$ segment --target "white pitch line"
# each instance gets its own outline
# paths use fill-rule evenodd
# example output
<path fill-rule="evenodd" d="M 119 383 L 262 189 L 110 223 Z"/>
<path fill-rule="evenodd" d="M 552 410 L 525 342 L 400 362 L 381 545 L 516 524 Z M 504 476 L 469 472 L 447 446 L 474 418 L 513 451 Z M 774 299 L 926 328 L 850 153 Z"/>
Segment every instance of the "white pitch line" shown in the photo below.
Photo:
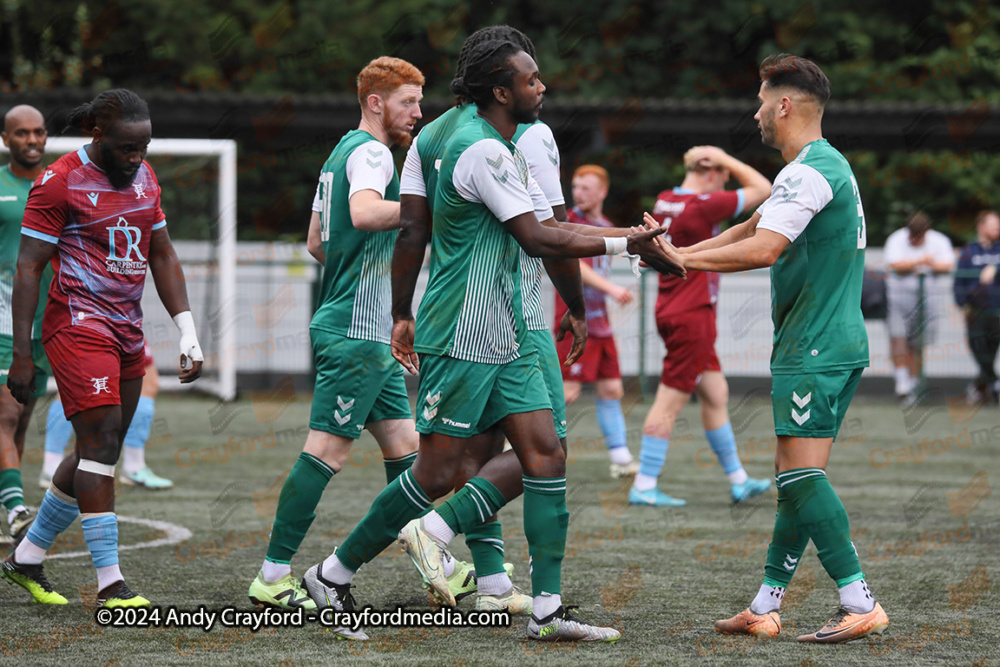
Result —
<path fill-rule="evenodd" d="M 167 522 L 124 516 L 118 516 L 118 522 L 142 525 L 165 532 L 166 536 L 152 541 L 129 545 L 118 546 L 118 552 L 124 551 L 172 545 L 188 539 L 192 536 L 192 532 L 185 527 Z M 46 556 L 46 560 L 62 558 L 71 558 L 91 555 L 89 550 L 54 554 Z"/>

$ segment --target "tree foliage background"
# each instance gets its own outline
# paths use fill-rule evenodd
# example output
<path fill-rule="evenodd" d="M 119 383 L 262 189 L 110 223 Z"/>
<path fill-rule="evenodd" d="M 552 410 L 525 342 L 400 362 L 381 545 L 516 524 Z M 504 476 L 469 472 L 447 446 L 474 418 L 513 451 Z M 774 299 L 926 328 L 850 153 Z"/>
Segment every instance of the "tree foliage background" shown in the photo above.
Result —
<path fill-rule="evenodd" d="M 913 0 L 907 3 L 883 1 L 776 0 L 768 3 L 727 0 L 711 3 L 613 0 L 586 4 L 567 0 L 490 2 L 459 0 L 352 0 L 337 3 L 318 0 L 128 0 L 0 0 L 0 87 L 5 105 L 16 103 L 18 92 L 69 87 L 91 90 L 117 86 L 188 93 L 327 95 L 351 93 L 356 72 L 378 54 L 398 55 L 420 66 L 427 78 L 426 97 L 445 99 L 461 42 L 473 29 L 504 22 L 522 29 L 534 40 L 549 98 L 563 101 L 679 98 L 753 100 L 758 84 L 756 65 L 767 53 L 790 52 L 818 61 L 831 80 L 834 99 L 885 102 L 1000 104 L 1000 7 L 983 0 Z M 1000 174 L 1000 159 L 991 152 L 956 154 L 916 152 L 883 154 L 848 152 L 862 189 L 872 242 L 879 244 L 913 207 L 926 208 L 956 240 L 969 235 L 969 219 L 975 209 L 996 204 L 992 189 Z M 286 191 L 296 210 L 307 211 L 314 178 L 331 146 L 303 149 L 274 173 L 260 168 L 240 176 L 240 235 L 255 239 L 275 232 L 254 223 L 254 213 L 273 205 L 277 193 Z M 658 192 L 683 178 L 676 153 L 666 149 L 628 156 L 617 164 L 600 155 L 585 156 L 610 163 L 614 183 L 625 184 L 648 206 Z M 301 219 L 277 231 L 300 239 L 305 229 Z M 609 209 L 623 206 L 625 195 L 613 187 Z M 765 163 L 766 176 L 774 177 L 781 160 Z"/>

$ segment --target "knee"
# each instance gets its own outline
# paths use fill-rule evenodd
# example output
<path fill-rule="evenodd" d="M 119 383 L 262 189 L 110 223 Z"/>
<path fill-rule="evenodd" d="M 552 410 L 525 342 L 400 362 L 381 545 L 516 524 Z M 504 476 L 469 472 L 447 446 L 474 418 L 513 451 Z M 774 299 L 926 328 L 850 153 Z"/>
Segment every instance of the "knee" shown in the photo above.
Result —
<path fill-rule="evenodd" d="M 670 439 L 675 419 L 671 416 L 665 419 L 647 420 L 643 429 L 643 435 L 664 439 Z"/>
<path fill-rule="evenodd" d="M 421 465 L 419 453 L 418 457 L 411 469 L 414 479 L 427 496 L 432 500 L 443 497 L 453 490 L 454 482 L 460 466 L 456 465 L 449 466 L 439 465 Z"/>
<path fill-rule="evenodd" d="M 624 389 L 621 381 L 611 382 L 606 384 L 600 383 L 597 388 L 598 399 L 607 401 L 620 400 L 624 395 Z"/>
<path fill-rule="evenodd" d="M 565 476 L 566 462 L 566 452 L 557 440 L 553 440 L 550 447 L 549 443 L 531 449 L 525 452 L 521 460 L 523 471 L 527 476 L 545 478 Z"/>

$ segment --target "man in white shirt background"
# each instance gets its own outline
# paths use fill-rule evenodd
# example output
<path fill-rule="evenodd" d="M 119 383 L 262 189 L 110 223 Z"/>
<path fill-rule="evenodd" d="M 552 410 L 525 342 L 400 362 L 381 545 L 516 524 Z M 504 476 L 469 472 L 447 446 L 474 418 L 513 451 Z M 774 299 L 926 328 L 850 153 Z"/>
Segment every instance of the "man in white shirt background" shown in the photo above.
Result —
<path fill-rule="evenodd" d="M 910 402 L 914 401 L 922 366 L 922 346 L 933 341 L 936 330 L 936 322 L 944 316 L 944 300 L 938 276 L 949 273 L 954 269 L 955 256 L 952 244 L 945 234 L 931 229 L 931 219 L 921 210 L 911 215 L 905 227 L 891 234 L 885 243 L 884 258 L 887 269 L 887 292 L 888 310 L 887 321 L 890 338 L 890 351 L 894 369 L 896 394 Z"/>

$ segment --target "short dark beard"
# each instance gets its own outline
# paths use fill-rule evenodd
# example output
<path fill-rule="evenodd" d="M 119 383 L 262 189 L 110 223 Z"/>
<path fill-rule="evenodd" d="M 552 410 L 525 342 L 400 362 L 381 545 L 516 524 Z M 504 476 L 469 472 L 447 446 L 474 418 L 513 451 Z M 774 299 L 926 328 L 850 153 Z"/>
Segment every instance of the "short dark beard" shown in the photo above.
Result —
<path fill-rule="evenodd" d="M 138 172 L 128 173 L 114 167 L 114 159 L 111 151 L 102 144 L 99 147 L 104 171 L 111 185 L 117 190 L 124 189 L 132 184 Z"/>
<path fill-rule="evenodd" d="M 538 120 L 538 111 L 537 107 L 521 108 L 515 108 L 517 107 L 511 109 L 511 118 L 518 124 L 531 124 Z"/>
<path fill-rule="evenodd" d="M 44 149 L 38 159 L 33 162 L 28 161 L 21 153 L 15 154 L 11 153 L 11 160 L 17 162 L 25 171 L 29 171 L 36 167 L 44 161 Z"/>
<path fill-rule="evenodd" d="M 763 118 L 760 126 L 761 130 L 762 142 L 763 144 L 776 149 L 776 127 L 773 118 L 769 120 Z"/>

